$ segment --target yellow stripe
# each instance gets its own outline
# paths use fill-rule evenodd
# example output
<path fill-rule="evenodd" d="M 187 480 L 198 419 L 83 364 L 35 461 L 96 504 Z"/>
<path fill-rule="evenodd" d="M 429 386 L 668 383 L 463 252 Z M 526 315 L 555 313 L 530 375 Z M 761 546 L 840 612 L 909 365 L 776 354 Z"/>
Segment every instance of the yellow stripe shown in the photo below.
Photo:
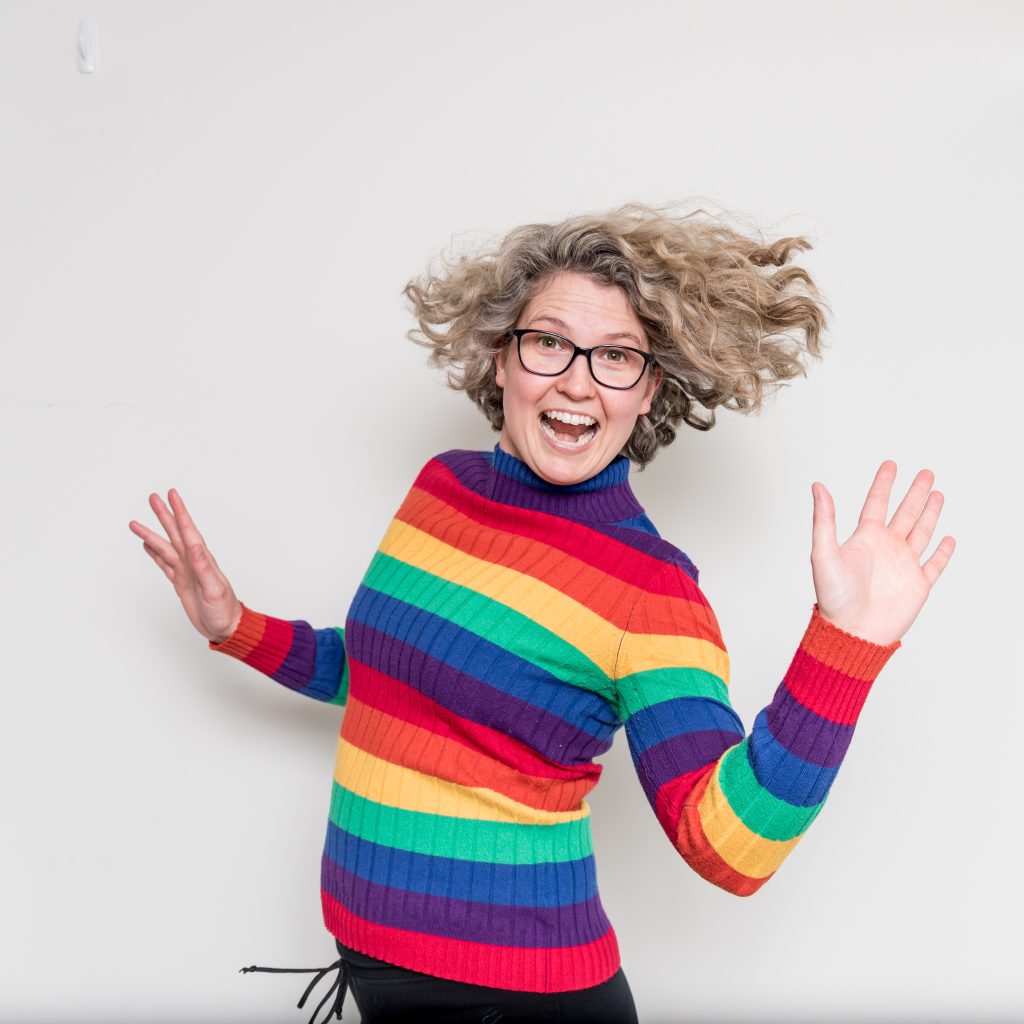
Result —
<path fill-rule="evenodd" d="M 582 604 L 533 576 L 472 556 L 396 518 L 391 523 L 380 545 L 382 552 L 405 563 L 455 584 L 466 587 L 524 615 L 570 644 L 593 662 L 607 675 L 611 675 L 622 631 Z"/>
<path fill-rule="evenodd" d="M 698 638 L 667 634 L 648 634 L 627 632 L 623 638 L 618 658 L 617 678 L 621 678 L 642 671 L 675 667 L 694 667 L 710 672 L 722 679 L 725 684 L 729 685 L 730 669 L 728 653 L 712 642 Z"/>
<path fill-rule="evenodd" d="M 767 839 L 752 831 L 737 817 L 720 786 L 721 761 L 719 760 L 698 806 L 702 827 L 709 841 L 721 857 L 736 871 L 753 878 L 764 878 L 775 872 L 803 836 L 799 836 L 783 841 Z"/>
<path fill-rule="evenodd" d="M 588 817 L 591 812 L 589 803 L 582 798 L 580 811 L 550 812 L 527 806 L 489 788 L 467 787 L 378 758 L 343 739 L 339 742 L 335 766 L 335 780 L 346 789 L 373 802 L 405 810 L 463 818 L 522 824 L 559 824 Z"/>

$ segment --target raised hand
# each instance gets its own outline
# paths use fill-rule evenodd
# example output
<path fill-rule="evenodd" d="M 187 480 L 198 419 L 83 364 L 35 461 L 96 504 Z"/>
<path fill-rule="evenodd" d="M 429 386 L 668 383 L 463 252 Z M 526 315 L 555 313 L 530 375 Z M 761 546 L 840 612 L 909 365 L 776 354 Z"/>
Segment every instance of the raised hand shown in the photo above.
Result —
<path fill-rule="evenodd" d="M 176 490 L 172 488 L 167 494 L 172 508 L 167 507 L 156 492 L 149 496 L 149 503 L 167 534 L 167 540 L 133 519 L 128 527 L 143 540 L 143 547 L 172 583 L 189 619 L 195 628 L 210 641 L 221 642 L 233 633 L 241 617 L 242 607 L 230 584 L 219 568 Z"/>
<path fill-rule="evenodd" d="M 922 566 L 920 559 L 931 538 L 944 500 L 942 493 L 930 490 L 935 476 L 929 469 L 920 470 L 891 520 L 886 524 L 890 494 L 897 470 L 895 462 L 886 459 L 879 467 L 864 504 L 856 530 L 842 546 L 837 544 L 834 505 L 831 495 L 821 483 L 812 484 L 814 501 L 811 564 L 819 612 L 826 620 L 853 634 L 880 644 L 890 644 L 901 638 L 918 615 L 933 586 L 947 564 L 955 548 L 954 537 L 946 535 Z"/>

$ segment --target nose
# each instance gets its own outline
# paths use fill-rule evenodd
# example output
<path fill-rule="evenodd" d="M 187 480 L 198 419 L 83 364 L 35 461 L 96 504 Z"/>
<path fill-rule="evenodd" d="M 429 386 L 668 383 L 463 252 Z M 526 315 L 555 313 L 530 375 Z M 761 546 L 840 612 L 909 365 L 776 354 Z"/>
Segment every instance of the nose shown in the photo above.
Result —
<path fill-rule="evenodd" d="M 591 374 L 586 355 L 578 353 L 567 370 L 557 378 L 557 388 L 568 397 L 580 400 L 592 396 L 595 384 Z"/>

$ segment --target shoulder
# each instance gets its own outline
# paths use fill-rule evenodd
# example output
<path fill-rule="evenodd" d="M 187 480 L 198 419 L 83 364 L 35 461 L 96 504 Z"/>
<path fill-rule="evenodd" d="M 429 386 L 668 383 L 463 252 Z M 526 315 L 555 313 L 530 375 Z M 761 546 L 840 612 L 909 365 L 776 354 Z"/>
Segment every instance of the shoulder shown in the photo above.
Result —
<path fill-rule="evenodd" d="M 488 452 L 465 449 L 449 449 L 432 456 L 423 463 L 416 476 L 416 481 L 440 473 L 461 478 L 488 471 Z"/>
<path fill-rule="evenodd" d="M 643 513 L 630 520 L 598 528 L 610 537 L 627 544 L 654 561 L 655 574 L 660 580 L 676 576 L 681 572 L 694 584 L 698 583 L 699 570 L 691 559 L 680 547 L 658 534 L 653 522 Z"/>
<path fill-rule="evenodd" d="M 467 449 L 448 449 L 433 456 L 425 462 L 423 470 L 441 465 L 455 472 L 459 472 L 468 467 L 488 467 L 490 463 L 490 453 L 486 451 Z"/>

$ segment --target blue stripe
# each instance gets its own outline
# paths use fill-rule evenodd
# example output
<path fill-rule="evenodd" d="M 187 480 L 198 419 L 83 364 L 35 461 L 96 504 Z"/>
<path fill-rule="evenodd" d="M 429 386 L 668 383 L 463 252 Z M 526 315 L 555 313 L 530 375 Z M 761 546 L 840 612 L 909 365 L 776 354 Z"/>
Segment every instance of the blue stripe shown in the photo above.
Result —
<path fill-rule="evenodd" d="M 651 520 L 646 514 L 643 513 L 630 519 L 624 520 L 611 524 L 612 526 L 636 529 L 650 534 L 656 537 L 661 537 Z"/>
<path fill-rule="evenodd" d="M 371 882 L 423 894 L 482 903 L 551 908 L 570 905 L 591 899 L 597 895 L 596 867 L 593 854 L 576 860 L 513 865 L 479 862 L 405 851 L 365 840 L 329 822 L 324 852 L 333 861 L 358 877 Z"/>
<path fill-rule="evenodd" d="M 517 699 L 524 700 L 562 719 L 596 739 L 605 741 L 618 726 L 613 706 L 602 697 L 585 689 L 567 684 L 542 668 L 516 655 L 451 621 L 361 584 L 349 612 L 349 619 L 384 633 L 424 652 L 436 660 L 485 683 Z M 565 665 L 570 673 L 574 666 Z"/>
<path fill-rule="evenodd" d="M 322 701 L 331 701 L 338 697 L 345 667 L 345 649 L 342 630 L 336 627 L 314 630 L 316 648 L 314 673 L 302 692 L 306 695 Z"/>
<path fill-rule="evenodd" d="M 662 701 L 641 710 L 630 716 L 625 723 L 626 734 L 635 759 L 651 747 L 665 741 L 687 733 L 711 731 L 736 732 L 742 737 L 745 733 L 745 728 L 734 710 L 717 701 L 705 697 L 685 696 Z"/>
<path fill-rule="evenodd" d="M 794 806 L 810 807 L 820 803 L 825 799 L 838 772 L 838 766 L 830 768 L 808 763 L 785 748 L 775 739 L 767 725 L 767 709 L 763 709 L 756 717 L 748 746 L 748 759 L 755 777 L 761 786 L 778 798 Z"/>

